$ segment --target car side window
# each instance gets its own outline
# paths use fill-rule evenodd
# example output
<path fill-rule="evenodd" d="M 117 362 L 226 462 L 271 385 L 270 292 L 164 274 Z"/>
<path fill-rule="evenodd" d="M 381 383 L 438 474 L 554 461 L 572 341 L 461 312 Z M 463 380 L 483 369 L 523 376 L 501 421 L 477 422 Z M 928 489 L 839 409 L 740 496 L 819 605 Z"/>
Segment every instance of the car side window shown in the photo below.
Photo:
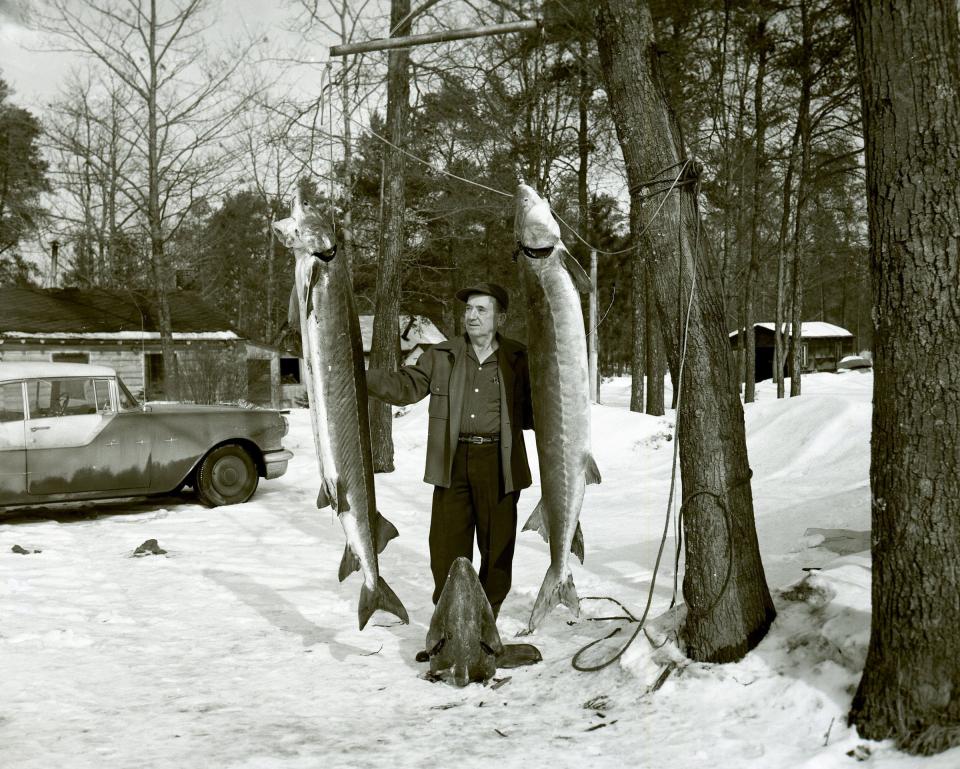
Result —
<path fill-rule="evenodd" d="M 27 383 L 28 393 L 28 407 L 31 418 L 40 418 L 52 416 L 51 409 L 51 401 L 52 387 L 49 381 L 40 379 L 36 379 Z"/>
<path fill-rule="evenodd" d="M 19 381 L 12 383 L 8 383 L 0 384 L 0 422 L 12 422 L 24 419 L 24 407 L 22 393 L 22 385 Z"/>
<path fill-rule="evenodd" d="M 41 418 L 93 414 L 97 414 L 97 390 L 93 379 L 70 378 L 72 379 L 46 379 L 34 380 L 28 384 L 28 402 L 31 418 Z"/>
<path fill-rule="evenodd" d="M 110 396 L 110 380 L 106 379 L 93 379 L 96 408 L 97 412 L 103 414 L 108 413 L 112 413 L 114 410 Z"/>

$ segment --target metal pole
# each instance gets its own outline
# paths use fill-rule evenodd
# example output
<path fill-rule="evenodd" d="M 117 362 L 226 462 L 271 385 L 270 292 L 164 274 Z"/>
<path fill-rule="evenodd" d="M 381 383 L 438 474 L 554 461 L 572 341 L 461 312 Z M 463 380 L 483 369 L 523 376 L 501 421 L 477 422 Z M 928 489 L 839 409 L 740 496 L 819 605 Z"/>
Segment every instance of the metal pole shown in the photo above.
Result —
<path fill-rule="evenodd" d="M 588 363 L 590 400 L 594 403 L 599 403 L 597 332 L 597 299 L 598 295 L 597 278 L 597 250 L 590 250 L 590 277 L 591 289 L 589 297 L 589 324 L 590 332 L 588 336 Z"/>
<path fill-rule="evenodd" d="M 534 31 L 540 28 L 539 20 L 528 20 L 481 27 L 466 28 L 441 32 L 390 38 L 382 38 L 364 42 L 338 45 L 330 47 L 330 56 L 338 56 L 416 46 L 426 44 L 516 32 Z"/>

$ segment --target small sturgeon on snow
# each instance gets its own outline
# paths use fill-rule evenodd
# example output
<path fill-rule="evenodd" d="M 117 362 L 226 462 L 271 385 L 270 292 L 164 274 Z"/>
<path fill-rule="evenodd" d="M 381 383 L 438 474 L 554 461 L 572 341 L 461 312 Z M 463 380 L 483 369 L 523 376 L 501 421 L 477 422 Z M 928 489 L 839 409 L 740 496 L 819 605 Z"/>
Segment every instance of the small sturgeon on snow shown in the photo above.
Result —
<path fill-rule="evenodd" d="M 378 555 L 398 532 L 376 509 L 366 382 L 359 322 L 347 264 L 337 257 L 335 241 L 317 213 L 301 203 L 298 190 L 291 207 L 291 217 L 275 222 L 272 226 L 286 246 L 293 249 L 296 258 L 295 283 L 291 294 L 289 324 L 300 329 L 305 367 L 304 374 L 321 482 L 316 507 L 333 506 L 347 538 L 339 573 L 340 582 L 355 570 L 362 569 L 363 581 L 358 609 L 359 625 L 361 631 L 377 608 L 394 614 L 407 624 L 409 620 L 403 604 L 379 574 Z"/>
<path fill-rule="evenodd" d="M 562 602 L 578 617 L 579 601 L 567 557 L 572 550 L 583 561 L 584 549 L 579 517 L 586 485 L 601 481 L 590 447 L 590 409 L 586 339 L 579 293 L 591 290 L 587 275 L 561 242 L 559 229 L 547 201 L 522 182 L 516 192 L 515 236 L 518 244 L 521 278 L 527 301 L 528 351 L 536 442 L 541 476 L 542 497 L 523 530 L 537 529 L 549 544 L 551 561 L 532 611 L 528 628 L 531 632 L 557 604 Z"/>
<path fill-rule="evenodd" d="M 497 628 L 492 609 L 471 563 L 466 557 L 458 557 L 452 564 L 432 618 L 426 638 L 426 648 L 430 657 L 430 672 L 435 675 L 451 670 L 454 684 L 464 686 L 472 681 L 486 681 L 496 673 L 497 658 L 504 650 Z"/>

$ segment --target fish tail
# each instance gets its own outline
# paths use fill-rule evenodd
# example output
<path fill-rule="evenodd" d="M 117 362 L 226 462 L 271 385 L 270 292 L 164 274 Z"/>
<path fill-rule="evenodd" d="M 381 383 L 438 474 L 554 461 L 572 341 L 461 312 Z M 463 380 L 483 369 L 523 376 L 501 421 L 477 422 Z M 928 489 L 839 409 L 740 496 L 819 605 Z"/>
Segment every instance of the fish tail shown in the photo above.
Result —
<path fill-rule="evenodd" d="M 374 541 L 378 554 L 382 553 L 389 541 L 394 538 L 398 537 L 398 529 L 378 511 L 376 511 L 376 521 L 374 525 Z"/>
<path fill-rule="evenodd" d="M 552 566 L 547 572 L 534 605 L 529 622 L 528 630 L 532 632 L 555 606 L 562 602 L 572 612 L 575 617 L 579 617 L 579 600 L 574 582 L 572 572 L 563 577 Z"/>
<path fill-rule="evenodd" d="M 365 583 L 361 588 L 361 593 L 358 611 L 360 630 L 363 630 L 373 613 L 378 609 L 395 615 L 405 624 L 409 624 L 409 618 L 405 608 L 400 600 L 382 577 L 378 577 L 377 586 L 373 589 L 369 589 Z"/>

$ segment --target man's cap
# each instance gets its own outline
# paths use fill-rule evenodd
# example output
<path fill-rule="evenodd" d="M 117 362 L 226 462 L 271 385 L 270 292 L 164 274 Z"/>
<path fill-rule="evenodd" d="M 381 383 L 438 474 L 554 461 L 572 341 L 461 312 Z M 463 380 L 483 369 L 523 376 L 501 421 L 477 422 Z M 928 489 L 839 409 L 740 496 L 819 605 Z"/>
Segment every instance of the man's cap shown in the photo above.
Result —
<path fill-rule="evenodd" d="M 507 290 L 499 284 L 486 282 L 483 282 L 458 290 L 455 295 L 461 301 L 466 302 L 471 295 L 477 294 L 488 295 L 493 297 L 497 300 L 500 310 L 505 312 L 508 308 L 509 298 Z"/>

